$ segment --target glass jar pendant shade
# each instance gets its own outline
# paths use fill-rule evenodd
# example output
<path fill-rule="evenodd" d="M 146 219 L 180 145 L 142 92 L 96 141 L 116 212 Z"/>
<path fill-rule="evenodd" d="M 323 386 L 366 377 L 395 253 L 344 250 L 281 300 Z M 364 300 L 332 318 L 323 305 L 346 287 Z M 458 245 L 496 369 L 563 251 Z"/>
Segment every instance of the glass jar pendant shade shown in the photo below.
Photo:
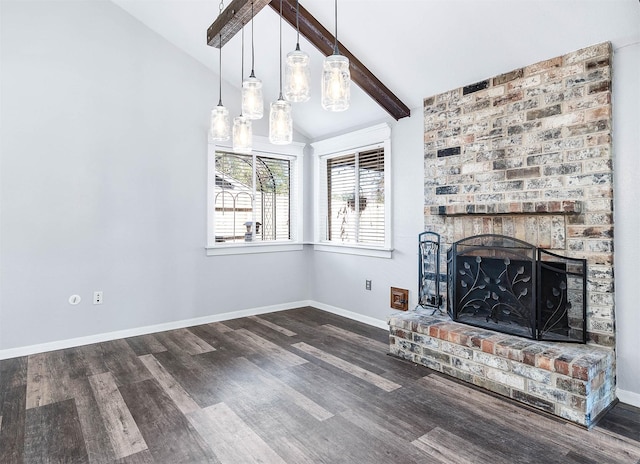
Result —
<path fill-rule="evenodd" d="M 263 104 L 262 81 L 255 77 L 252 71 L 251 76 L 243 81 L 242 86 L 242 114 L 248 119 L 261 119 L 263 116 Z"/>
<path fill-rule="evenodd" d="M 291 107 L 290 103 L 280 98 L 280 99 L 270 104 L 269 133 L 269 139 L 272 144 L 281 145 L 292 143 L 293 124 Z"/>
<path fill-rule="evenodd" d="M 340 54 L 338 48 L 337 13 L 337 0 L 334 2 L 335 26 L 336 30 L 335 32 L 334 53 L 325 58 L 323 65 L 322 80 L 322 96 L 321 105 L 326 110 L 337 112 L 347 110 L 350 103 L 350 77 L 349 62 L 348 58 Z"/>
<path fill-rule="evenodd" d="M 349 61 L 347 57 L 338 54 L 334 54 L 324 59 L 322 79 L 322 107 L 326 110 L 338 112 L 348 110 L 350 102 L 350 80 Z"/>
<path fill-rule="evenodd" d="M 272 144 L 282 145 L 292 143 L 293 126 L 291 104 L 283 99 L 282 90 L 282 0 L 280 0 L 280 21 L 279 60 L 280 92 L 278 100 L 270 104 L 269 131 L 269 139 Z"/>
<path fill-rule="evenodd" d="M 223 106 L 221 93 L 222 83 L 222 46 L 219 52 L 219 100 L 218 104 L 211 112 L 209 133 L 210 131 L 210 138 L 214 141 L 227 141 L 230 137 L 231 129 L 229 111 Z"/>
<path fill-rule="evenodd" d="M 210 128 L 210 135 L 212 140 L 217 141 L 225 141 L 229 139 L 231 130 L 229 112 L 225 107 L 220 104 L 211 111 Z"/>
<path fill-rule="evenodd" d="M 260 119 L 263 117 L 263 109 L 264 105 L 262 89 L 262 81 L 255 76 L 254 67 L 255 56 L 254 49 L 254 32 L 253 27 L 254 19 L 254 14 L 253 10 L 254 4 L 253 0 L 251 1 L 251 31 L 252 35 L 251 40 L 251 73 L 249 77 L 243 80 L 241 94 L 242 113 L 244 117 L 251 120 Z"/>
<path fill-rule="evenodd" d="M 298 45 L 295 50 L 287 54 L 285 72 L 285 85 L 284 92 L 286 100 L 293 102 L 305 102 L 309 100 L 310 96 L 310 75 L 309 64 L 310 60 L 309 55 L 305 52 L 300 50 Z"/>
<path fill-rule="evenodd" d="M 286 61 L 284 94 L 287 101 L 294 102 L 305 102 L 309 100 L 310 96 L 310 59 L 308 54 L 300 50 L 299 39 L 299 2 L 296 0 L 296 21 L 297 41 L 295 50 L 287 54 Z"/>
<path fill-rule="evenodd" d="M 233 129 L 233 151 L 237 153 L 248 154 L 252 152 L 252 121 L 241 115 L 234 118 Z"/>

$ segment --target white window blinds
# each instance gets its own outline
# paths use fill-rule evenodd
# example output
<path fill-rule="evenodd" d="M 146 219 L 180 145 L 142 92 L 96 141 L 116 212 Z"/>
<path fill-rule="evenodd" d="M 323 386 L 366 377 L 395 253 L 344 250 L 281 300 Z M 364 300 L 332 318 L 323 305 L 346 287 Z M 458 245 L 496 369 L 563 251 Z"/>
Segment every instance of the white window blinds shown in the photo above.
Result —
<path fill-rule="evenodd" d="M 346 243 L 381 245 L 385 243 L 384 148 L 370 150 L 331 158 L 327 159 L 328 231 L 328 240 Z"/>

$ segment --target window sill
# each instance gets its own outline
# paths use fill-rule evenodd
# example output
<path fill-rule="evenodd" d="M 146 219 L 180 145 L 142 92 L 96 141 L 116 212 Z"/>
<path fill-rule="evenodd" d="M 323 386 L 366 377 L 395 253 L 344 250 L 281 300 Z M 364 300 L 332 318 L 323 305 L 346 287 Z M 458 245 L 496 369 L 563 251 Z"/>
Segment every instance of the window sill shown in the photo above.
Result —
<path fill-rule="evenodd" d="M 224 245 L 220 245 L 213 247 L 210 246 L 205 248 L 207 256 L 214 256 L 233 255 L 246 254 L 263 253 L 278 252 L 299 251 L 303 250 L 303 244 L 291 242 L 276 242 L 272 243 L 258 242 L 252 243 L 240 243 Z"/>
<path fill-rule="evenodd" d="M 357 245 L 351 245 L 328 243 L 318 243 L 314 244 L 314 251 L 329 252 L 354 255 L 391 259 L 392 255 L 393 249 L 389 248 L 389 249 L 367 246 Z"/>

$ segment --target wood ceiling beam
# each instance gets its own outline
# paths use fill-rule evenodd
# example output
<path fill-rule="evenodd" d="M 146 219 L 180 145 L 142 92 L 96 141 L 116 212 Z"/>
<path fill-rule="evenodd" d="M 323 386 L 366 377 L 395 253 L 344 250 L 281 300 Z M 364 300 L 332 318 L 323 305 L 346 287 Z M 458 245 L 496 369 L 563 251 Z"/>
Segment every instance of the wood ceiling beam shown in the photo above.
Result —
<path fill-rule="evenodd" d="M 230 4 L 226 7 L 214 22 L 209 27 L 207 31 L 207 44 L 216 48 L 220 48 L 224 45 L 246 24 L 252 19 L 251 9 L 252 5 L 252 0 L 232 0 Z M 253 10 L 254 16 L 266 6 L 270 0 L 253 0 Z"/>
<path fill-rule="evenodd" d="M 339 52 L 349 59 L 351 79 L 393 117 L 397 120 L 409 116 L 410 112 L 409 108 L 390 90 L 359 60 L 342 44 L 338 42 Z M 251 0 L 234 0 L 229 5 L 209 28 L 207 32 L 207 44 L 219 48 L 230 40 L 251 18 Z M 317 21 L 313 15 L 300 5 L 299 10 L 299 24 L 300 34 L 304 37 L 326 56 L 333 54 L 335 37 L 323 26 Z M 295 28 L 296 24 L 296 0 L 282 0 L 283 18 Z M 279 15 L 280 7 L 280 0 L 254 0 L 254 15 L 268 3 Z"/>

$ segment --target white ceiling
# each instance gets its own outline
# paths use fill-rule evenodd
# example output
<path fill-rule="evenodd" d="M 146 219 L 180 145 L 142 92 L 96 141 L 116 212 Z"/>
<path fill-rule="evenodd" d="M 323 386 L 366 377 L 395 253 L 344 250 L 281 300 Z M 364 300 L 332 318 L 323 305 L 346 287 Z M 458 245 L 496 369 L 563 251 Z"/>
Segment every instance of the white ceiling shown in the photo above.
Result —
<path fill-rule="evenodd" d="M 338 0 L 338 37 L 342 43 L 414 112 L 420 110 L 424 98 L 530 64 L 610 39 L 615 48 L 640 41 L 640 2 L 636 0 Z M 206 30 L 219 14 L 219 0 L 111 0 L 163 37 L 218 74 L 218 49 L 206 46 Z M 301 37 L 301 48 L 311 55 L 313 90 L 310 102 L 294 105 L 294 123 L 297 131 L 312 141 L 385 120 L 391 117 L 361 90 L 353 84 L 351 108 L 341 113 L 324 112 L 320 106 L 320 77 L 323 55 Z M 265 102 L 274 101 L 278 96 L 278 14 L 267 5 L 255 18 L 255 75 L 263 81 Z M 223 80 L 238 89 L 241 81 L 241 39 L 238 33 L 223 49 Z M 301 4 L 329 30 L 334 32 L 333 15 L 334 2 L 329 0 L 302 0 Z M 283 21 L 283 54 L 294 49 L 296 40 L 295 30 Z M 245 31 L 245 77 L 250 71 L 250 31 Z"/>

